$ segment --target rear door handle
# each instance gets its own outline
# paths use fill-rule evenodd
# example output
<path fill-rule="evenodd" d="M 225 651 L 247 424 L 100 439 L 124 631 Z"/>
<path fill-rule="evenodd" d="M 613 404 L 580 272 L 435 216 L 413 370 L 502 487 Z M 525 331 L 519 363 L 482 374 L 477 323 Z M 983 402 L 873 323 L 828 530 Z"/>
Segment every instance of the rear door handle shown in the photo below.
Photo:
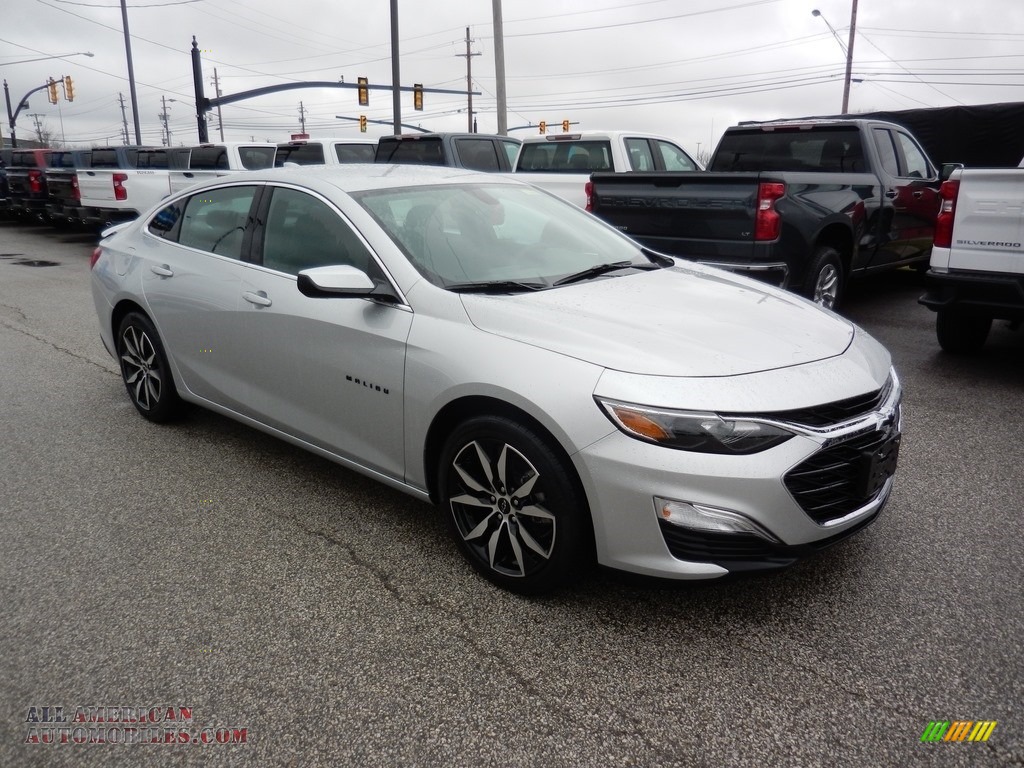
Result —
<path fill-rule="evenodd" d="M 151 270 L 153 273 L 162 277 L 170 277 L 174 275 L 173 270 L 170 269 L 168 265 L 164 264 L 159 266 L 153 265 L 151 266 Z"/>
<path fill-rule="evenodd" d="M 885 197 L 889 199 L 894 199 L 898 198 L 899 194 L 898 190 L 890 189 L 885 192 Z"/>
<path fill-rule="evenodd" d="M 918 191 L 914 191 L 912 194 L 915 199 L 919 199 L 923 197 L 924 196 L 924 192 L 919 190 Z"/>
<path fill-rule="evenodd" d="M 243 298 L 247 301 L 257 306 L 268 307 L 272 305 L 272 302 L 263 290 L 258 292 L 247 292 L 243 293 Z"/>

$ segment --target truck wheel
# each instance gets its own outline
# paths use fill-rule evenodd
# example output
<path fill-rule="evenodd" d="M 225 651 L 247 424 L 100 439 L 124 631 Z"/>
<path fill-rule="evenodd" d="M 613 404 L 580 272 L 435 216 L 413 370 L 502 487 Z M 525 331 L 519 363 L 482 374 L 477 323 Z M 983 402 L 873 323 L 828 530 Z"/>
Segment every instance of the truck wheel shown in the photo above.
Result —
<path fill-rule="evenodd" d="M 937 338 L 941 348 L 946 352 L 954 354 L 967 354 L 979 351 L 985 343 L 991 327 L 992 319 L 988 317 L 968 315 L 950 310 L 937 312 L 936 329 Z"/>
<path fill-rule="evenodd" d="M 838 307 L 845 285 L 845 279 L 842 262 L 839 253 L 834 248 L 826 246 L 818 249 L 815 253 L 808 271 L 804 294 L 816 304 L 825 308 L 834 310 Z"/>

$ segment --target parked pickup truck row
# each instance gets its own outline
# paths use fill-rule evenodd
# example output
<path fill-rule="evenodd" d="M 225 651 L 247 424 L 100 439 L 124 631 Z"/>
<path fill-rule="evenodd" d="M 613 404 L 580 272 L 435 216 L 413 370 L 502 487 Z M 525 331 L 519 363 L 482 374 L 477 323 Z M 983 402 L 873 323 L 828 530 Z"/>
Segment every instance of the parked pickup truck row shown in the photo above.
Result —
<path fill-rule="evenodd" d="M 594 173 L 591 178 L 589 210 L 652 250 L 709 263 L 790 288 L 827 307 L 837 307 L 850 276 L 912 264 L 927 266 L 937 213 L 940 175 L 912 135 L 898 125 L 875 121 L 846 119 L 746 124 L 727 129 L 712 158 L 707 172 Z"/>

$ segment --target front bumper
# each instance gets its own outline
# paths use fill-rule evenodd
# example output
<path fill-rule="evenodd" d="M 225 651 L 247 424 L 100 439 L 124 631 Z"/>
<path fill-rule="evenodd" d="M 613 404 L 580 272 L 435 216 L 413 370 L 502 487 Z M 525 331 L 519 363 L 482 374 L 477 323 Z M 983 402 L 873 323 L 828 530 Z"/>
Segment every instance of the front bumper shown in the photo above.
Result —
<path fill-rule="evenodd" d="M 856 533 L 876 519 L 891 495 L 901 432 L 900 385 L 893 372 L 891 388 L 878 390 L 876 400 L 864 399 L 866 410 L 854 417 L 821 427 L 800 426 L 798 434 L 772 449 L 751 455 L 727 456 L 686 452 L 643 443 L 617 431 L 587 448 L 575 457 L 591 506 L 599 562 L 610 567 L 653 576 L 680 579 L 716 578 L 737 571 L 768 570 L 785 566 Z M 660 514 L 655 498 L 675 500 L 686 506 L 724 510 L 751 523 L 756 532 L 728 532 L 677 524 Z M 793 428 L 793 423 L 779 419 L 775 422 Z"/>

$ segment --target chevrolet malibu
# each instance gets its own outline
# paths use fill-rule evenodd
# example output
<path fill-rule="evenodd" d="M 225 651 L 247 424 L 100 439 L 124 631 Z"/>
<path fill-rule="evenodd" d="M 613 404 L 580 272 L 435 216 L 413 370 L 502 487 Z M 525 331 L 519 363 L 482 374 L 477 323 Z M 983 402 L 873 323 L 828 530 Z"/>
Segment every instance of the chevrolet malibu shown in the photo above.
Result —
<path fill-rule="evenodd" d="M 528 594 L 552 590 L 578 574 L 588 560 L 631 572 L 673 579 L 704 579 L 783 566 L 847 537 L 876 519 L 892 490 L 901 434 L 901 386 L 885 349 L 852 323 L 789 293 L 744 278 L 647 250 L 585 212 L 522 182 L 450 169 L 388 166 L 262 170 L 191 187 L 136 220 L 109 231 L 93 255 L 91 281 L 103 343 L 118 362 L 129 398 L 143 418 L 170 422 L 187 402 L 224 414 L 440 507 L 456 545 L 474 568 L 500 587 Z"/>

